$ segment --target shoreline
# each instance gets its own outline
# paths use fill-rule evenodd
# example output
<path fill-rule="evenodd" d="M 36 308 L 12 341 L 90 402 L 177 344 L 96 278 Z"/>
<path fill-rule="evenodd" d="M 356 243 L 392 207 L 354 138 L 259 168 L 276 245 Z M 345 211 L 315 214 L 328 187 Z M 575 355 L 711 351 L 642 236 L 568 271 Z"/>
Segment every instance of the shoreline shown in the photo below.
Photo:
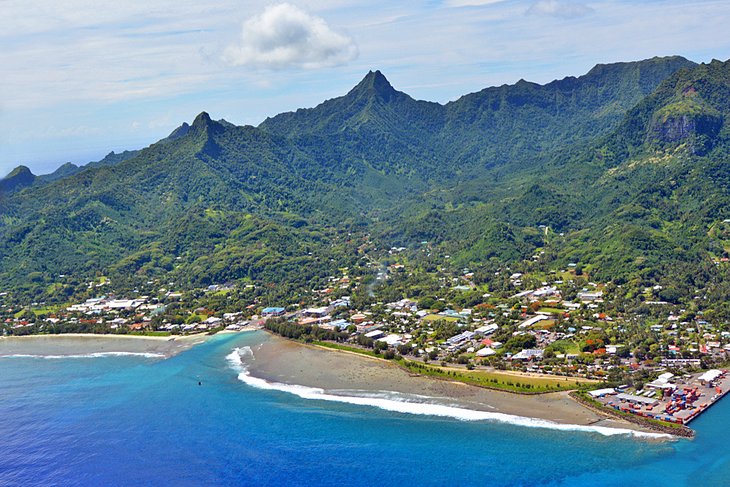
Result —
<path fill-rule="evenodd" d="M 656 435 L 656 430 L 587 408 L 571 397 L 568 391 L 553 392 L 538 394 L 521 394 L 481 387 L 442 378 L 436 378 L 415 374 L 381 358 L 364 356 L 356 353 L 299 343 L 268 333 L 262 342 L 251 346 L 252 357 L 244 373 L 254 381 L 262 382 L 271 388 L 311 388 L 324 396 L 354 399 L 377 395 L 394 395 L 406 397 L 406 402 L 415 402 L 424 407 L 444 407 L 459 411 L 532 422 L 540 422 L 561 429 L 573 427 L 598 431 L 606 429 L 629 433 Z"/>
<path fill-rule="evenodd" d="M 153 357 L 169 358 L 204 341 L 211 336 L 205 334 L 157 336 L 106 334 L 70 333 L 68 334 L 53 334 L 0 337 L 0 358 L 18 357 L 33 358 L 76 358 L 96 356 L 133 355 L 142 355 Z"/>
<path fill-rule="evenodd" d="M 564 393 L 579 405 L 605 418 L 610 418 L 624 423 L 628 423 L 638 426 L 645 431 L 650 431 L 660 434 L 666 434 L 680 438 L 693 439 L 696 433 L 689 426 L 673 427 L 659 424 L 648 419 L 631 415 L 623 415 L 610 408 L 605 407 L 599 404 L 594 404 L 589 400 L 583 397 L 577 390 L 533 392 L 512 391 L 475 383 L 468 383 L 443 377 L 420 374 L 397 362 L 379 357 L 375 357 L 347 350 L 326 347 L 316 344 L 301 343 L 302 346 L 354 355 L 367 359 L 376 360 L 397 367 L 415 377 L 427 378 L 433 380 L 440 380 L 452 383 L 495 391 L 504 392 L 508 394 L 533 396 Z M 500 371 L 496 373 L 509 377 L 541 377 L 537 374 L 518 372 L 512 373 Z"/>
<path fill-rule="evenodd" d="M 163 336 L 147 335 L 122 334 L 106 333 L 60 333 L 58 334 L 40 334 L 13 336 L 0 336 L 0 340 L 7 339 L 23 339 L 46 338 L 54 337 L 61 338 L 67 337 L 84 338 L 119 338 L 142 339 L 165 341 L 173 341 L 179 339 L 188 339 L 203 336 L 206 334 L 180 335 L 167 335 Z"/>
<path fill-rule="evenodd" d="M 594 411 L 599 414 L 630 422 L 658 433 L 667 434 L 681 438 L 692 439 L 695 437 L 695 431 L 685 425 L 676 427 L 666 426 L 653 422 L 648 419 L 638 416 L 629 414 L 623 415 L 619 412 L 594 402 L 578 393 L 574 391 L 570 393 L 570 397 L 578 403 L 589 409 Z"/>
<path fill-rule="evenodd" d="M 472 382 L 438 375 L 431 375 L 418 372 L 398 361 L 386 359 L 382 357 L 364 354 L 356 351 L 330 347 L 314 343 L 303 343 L 292 340 L 296 343 L 300 343 L 302 346 L 311 347 L 322 350 L 328 350 L 358 356 L 362 358 L 376 360 L 397 367 L 415 377 L 422 377 L 437 380 L 441 380 L 454 383 L 463 384 L 484 389 L 503 392 L 520 395 L 538 395 L 559 392 L 569 392 L 573 389 L 560 390 L 530 391 L 511 390 L 507 388 L 502 388 L 483 383 Z M 545 379 L 543 375 L 527 372 L 494 370 L 490 370 L 489 374 L 515 380 L 522 378 L 530 378 Z M 465 368 L 455 367 L 446 368 L 439 365 L 426 364 L 433 369 L 457 373 L 465 373 L 472 372 Z M 599 382 L 591 379 L 587 379 L 577 378 L 588 383 L 593 383 L 600 384 Z M 410 359 L 405 359 L 410 363 L 420 365 L 417 361 Z"/>

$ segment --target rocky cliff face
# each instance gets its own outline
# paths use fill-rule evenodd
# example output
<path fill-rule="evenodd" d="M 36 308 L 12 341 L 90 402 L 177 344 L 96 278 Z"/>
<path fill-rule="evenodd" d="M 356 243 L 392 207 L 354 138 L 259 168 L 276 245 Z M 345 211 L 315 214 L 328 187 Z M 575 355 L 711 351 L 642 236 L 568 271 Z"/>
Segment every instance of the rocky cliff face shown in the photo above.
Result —
<path fill-rule="evenodd" d="M 649 135 L 650 139 L 662 146 L 686 144 L 689 150 L 694 154 L 702 155 L 710 150 L 723 124 L 723 118 L 718 114 L 706 112 L 704 113 L 675 113 L 655 118 L 650 126 Z"/>

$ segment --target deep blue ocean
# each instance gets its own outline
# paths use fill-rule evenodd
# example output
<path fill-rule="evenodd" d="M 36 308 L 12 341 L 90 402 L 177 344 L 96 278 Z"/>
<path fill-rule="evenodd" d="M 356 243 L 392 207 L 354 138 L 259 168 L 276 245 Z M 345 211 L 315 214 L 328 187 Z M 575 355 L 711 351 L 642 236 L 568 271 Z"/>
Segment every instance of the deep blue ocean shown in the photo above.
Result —
<path fill-rule="evenodd" d="M 379 485 L 413 486 L 504 485 L 696 485 L 701 486 L 730 485 L 730 400 L 724 399 L 692 424 L 698 434 L 694 440 L 660 442 L 630 437 L 526 427 L 483 421 L 471 422 L 448 418 L 390 412 L 375 407 L 307 399 L 277 390 L 260 390 L 240 381 L 228 358 L 233 349 L 255 344 L 263 338 L 260 332 L 217 336 L 170 359 L 123 356 L 57 359 L 27 358 L 0 358 L 0 485 Z"/>

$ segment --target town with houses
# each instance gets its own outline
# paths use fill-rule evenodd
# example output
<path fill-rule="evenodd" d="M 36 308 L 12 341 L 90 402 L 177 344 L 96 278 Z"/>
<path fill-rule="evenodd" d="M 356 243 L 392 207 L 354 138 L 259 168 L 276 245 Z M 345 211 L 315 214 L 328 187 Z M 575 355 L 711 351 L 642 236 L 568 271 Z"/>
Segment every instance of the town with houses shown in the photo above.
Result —
<path fill-rule="evenodd" d="M 362 276 L 351 278 L 344 268 L 342 276 L 330 276 L 328 288 L 313 291 L 308 304 L 287 302 L 267 303 L 255 285 L 213 285 L 194 293 L 173 291 L 163 287 L 146 295 L 122 296 L 104 294 L 62 307 L 45 308 L 41 302 L 30 308 L 16 308 L 6 302 L 7 294 L 0 294 L 2 335 L 78 332 L 171 335 L 228 332 L 266 328 L 271 321 L 301 328 L 305 336 L 313 330 L 332 332 L 338 342 L 390 358 L 405 358 L 456 370 L 486 370 L 579 378 L 613 387 L 596 388 L 590 395 L 605 406 L 628 413 L 685 424 L 729 389 L 730 380 L 721 369 L 730 355 L 730 328 L 706 321 L 703 316 L 650 297 L 657 289 L 645 289 L 647 297 L 643 304 L 653 309 L 653 317 L 620 313 L 612 305 L 609 285 L 595 283 L 577 274 L 573 264 L 549 283 L 518 272 L 508 272 L 509 290 L 497 294 L 483 291 L 473 281 L 474 273 L 466 269 L 458 276 L 441 275 L 437 278 L 444 297 L 436 295 L 414 299 L 404 298 L 387 302 L 372 300 L 366 305 L 356 305 L 352 295 L 363 288 Z M 385 287 L 404 276 L 405 264 L 395 263 L 378 272 L 374 282 Z M 456 305 L 465 292 L 477 303 L 470 307 Z M 224 306 L 210 305 L 223 299 Z M 234 294 L 236 306 L 229 304 Z M 392 249 L 390 255 L 403 249 Z"/>

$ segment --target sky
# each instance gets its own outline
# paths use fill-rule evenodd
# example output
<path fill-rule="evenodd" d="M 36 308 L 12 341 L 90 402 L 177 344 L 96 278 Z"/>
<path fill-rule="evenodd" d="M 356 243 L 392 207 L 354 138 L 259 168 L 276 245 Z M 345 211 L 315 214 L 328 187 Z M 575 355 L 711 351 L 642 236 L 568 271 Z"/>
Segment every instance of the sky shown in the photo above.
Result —
<path fill-rule="evenodd" d="M 257 125 L 270 115 L 315 105 L 346 93 L 371 70 L 380 69 L 395 88 L 416 98 L 444 103 L 474 91 L 523 79 L 540 83 L 585 74 L 593 65 L 677 54 L 697 62 L 730 59 L 730 1 L 512 0 L 434 0 L 394 2 L 390 0 L 291 0 L 287 2 L 243 0 L 0 0 L 0 178 L 21 163 L 37 174 L 47 174 L 66 162 L 82 164 L 103 158 L 108 152 L 147 147 L 202 111 L 240 125 Z"/>

